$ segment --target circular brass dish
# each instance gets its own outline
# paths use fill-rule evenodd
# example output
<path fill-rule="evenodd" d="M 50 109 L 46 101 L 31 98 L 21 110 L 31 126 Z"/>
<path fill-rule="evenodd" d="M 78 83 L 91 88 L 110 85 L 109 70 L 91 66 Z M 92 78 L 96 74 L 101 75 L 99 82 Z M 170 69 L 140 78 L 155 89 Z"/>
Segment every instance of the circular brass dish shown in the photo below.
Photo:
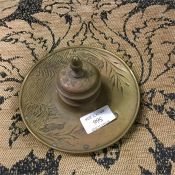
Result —
<path fill-rule="evenodd" d="M 92 152 L 108 146 L 116 142 L 126 133 L 133 123 L 136 117 L 139 108 L 140 100 L 139 88 L 136 80 L 133 74 L 127 65 L 117 56 L 105 50 L 101 49 L 86 47 L 69 47 L 54 52 L 48 55 L 34 66 L 33 68 L 26 77 L 23 83 L 20 95 L 20 109 L 22 114 L 23 120 L 30 131 L 35 137 L 48 146 L 58 150 L 73 153 L 79 153 Z M 69 106 L 61 100 L 57 90 L 57 80 L 60 69 L 68 65 L 72 56 L 75 54 L 82 60 L 93 64 L 99 71 L 101 75 L 101 90 L 96 100 L 89 104 L 78 107 Z M 80 117 L 92 112 L 107 104 L 118 118 L 105 126 L 90 134 L 86 133 L 80 121 Z"/>

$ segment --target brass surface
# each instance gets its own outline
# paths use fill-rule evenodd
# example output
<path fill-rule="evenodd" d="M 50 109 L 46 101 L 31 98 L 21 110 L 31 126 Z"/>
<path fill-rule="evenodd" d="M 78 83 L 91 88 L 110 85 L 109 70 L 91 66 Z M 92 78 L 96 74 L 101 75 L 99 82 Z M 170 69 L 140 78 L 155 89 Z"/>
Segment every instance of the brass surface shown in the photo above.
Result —
<path fill-rule="evenodd" d="M 30 131 L 35 137 L 48 146 L 58 150 L 73 153 L 85 153 L 98 150 L 108 146 L 116 142 L 126 133 L 133 123 L 136 117 L 140 103 L 140 96 L 137 82 L 133 74 L 127 65 L 117 56 L 105 50 L 87 47 L 69 47 L 54 52 L 48 55 L 35 66 L 26 77 L 23 83 L 20 94 L 20 109 L 22 114 L 23 120 Z M 101 90 L 97 98 L 92 102 L 80 107 L 73 107 L 65 103 L 60 97 L 57 89 L 58 77 L 60 70 L 71 62 L 72 55 L 77 54 L 81 60 L 92 64 L 100 71 L 101 81 Z M 80 117 L 81 117 L 107 104 L 118 118 L 105 126 L 90 134 L 87 134 L 80 122 Z"/>

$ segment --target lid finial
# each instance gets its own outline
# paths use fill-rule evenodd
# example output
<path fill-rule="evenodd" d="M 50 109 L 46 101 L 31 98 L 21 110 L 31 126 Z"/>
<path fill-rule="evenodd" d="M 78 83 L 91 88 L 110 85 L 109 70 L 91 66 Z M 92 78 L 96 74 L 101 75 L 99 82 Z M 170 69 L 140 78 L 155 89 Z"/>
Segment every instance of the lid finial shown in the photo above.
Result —
<path fill-rule="evenodd" d="M 70 68 L 72 69 L 72 76 L 75 78 L 82 78 L 84 75 L 83 64 L 81 60 L 80 60 L 78 56 L 73 56 L 70 64 Z"/>

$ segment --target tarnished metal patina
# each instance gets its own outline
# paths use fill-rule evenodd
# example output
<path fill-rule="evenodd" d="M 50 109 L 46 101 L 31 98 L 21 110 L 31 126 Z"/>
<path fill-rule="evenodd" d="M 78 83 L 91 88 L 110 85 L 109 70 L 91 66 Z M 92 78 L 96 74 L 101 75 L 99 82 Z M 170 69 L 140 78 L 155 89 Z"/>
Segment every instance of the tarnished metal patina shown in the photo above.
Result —
<path fill-rule="evenodd" d="M 71 61 L 70 65 L 69 65 L 64 68 L 62 68 L 58 75 L 58 86 L 57 88 L 60 96 L 63 101 L 68 104 L 72 106 L 82 106 L 92 102 L 93 101 L 97 98 L 100 92 L 101 82 L 100 74 L 98 69 L 92 64 L 88 62 L 84 61 L 82 62 L 79 58 L 78 56 L 74 56 Z"/>
<path fill-rule="evenodd" d="M 73 153 L 83 153 L 92 152 L 106 147 L 116 142 L 126 133 L 133 123 L 137 115 L 140 102 L 140 96 L 137 82 L 130 68 L 116 55 L 102 49 L 86 47 L 69 47 L 54 52 L 48 55 L 35 65 L 26 77 L 23 83 L 20 94 L 20 108 L 24 123 L 32 134 L 43 143 L 57 150 Z M 80 117 L 92 112 L 108 104 L 112 111 L 116 116 L 116 120 L 113 121 L 105 126 L 90 134 L 86 133 L 80 121 Z"/>

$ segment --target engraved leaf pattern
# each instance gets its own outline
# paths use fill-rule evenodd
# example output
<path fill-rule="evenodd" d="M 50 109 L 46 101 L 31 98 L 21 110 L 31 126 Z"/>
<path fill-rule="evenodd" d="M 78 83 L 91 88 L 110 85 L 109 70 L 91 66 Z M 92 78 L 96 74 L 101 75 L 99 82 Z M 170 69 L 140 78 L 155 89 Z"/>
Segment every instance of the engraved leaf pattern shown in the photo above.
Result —
<path fill-rule="evenodd" d="M 118 66 L 117 69 L 115 69 L 118 64 L 119 63 L 115 62 L 113 64 L 108 62 L 105 60 L 104 59 L 106 70 L 106 72 L 109 72 L 109 77 L 112 84 L 112 88 L 114 88 L 116 86 L 117 88 L 121 93 L 123 96 L 124 88 L 125 86 L 129 86 L 128 80 L 129 81 L 126 76 L 125 76 L 123 72 L 126 72 L 121 69 L 120 70 Z"/>

